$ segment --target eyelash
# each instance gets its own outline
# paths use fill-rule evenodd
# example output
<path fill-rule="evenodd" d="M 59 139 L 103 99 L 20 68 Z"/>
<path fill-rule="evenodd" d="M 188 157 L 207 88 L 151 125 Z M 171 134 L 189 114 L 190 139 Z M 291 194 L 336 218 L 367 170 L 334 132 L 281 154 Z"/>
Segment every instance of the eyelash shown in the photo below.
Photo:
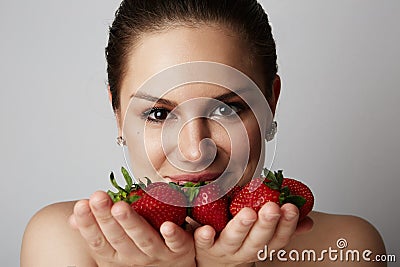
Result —
<path fill-rule="evenodd" d="M 213 112 L 217 111 L 219 108 L 227 106 L 228 107 L 235 112 L 236 115 L 239 115 L 245 108 L 245 107 L 242 103 L 238 102 L 232 102 L 230 103 L 225 103 L 225 105 L 221 105 L 215 108 Z M 233 113 L 232 115 L 228 115 L 226 116 L 222 115 L 218 115 L 226 118 L 235 117 Z"/>
<path fill-rule="evenodd" d="M 158 111 L 167 111 L 169 114 L 170 110 L 169 109 L 162 107 L 154 107 L 150 109 L 145 111 L 141 114 L 141 118 L 151 123 L 160 123 L 163 121 L 161 120 L 150 118 L 151 114 L 152 114 Z"/>
<path fill-rule="evenodd" d="M 167 112 L 168 112 L 167 116 L 169 115 L 171 110 L 167 108 L 161 106 L 159 107 L 154 107 L 150 109 L 145 111 L 141 114 L 141 118 L 146 121 L 152 123 L 161 123 L 166 120 L 164 119 L 160 119 L 150 118 L 151 114 L 153 114 L 158 111 Z M 241 103 L 237 102 L 233 102 L 231 103 L 225 103 L 225 106 L 227 106 L 233 110 L 238 115 L 244 110 L 247 108 Z M 224 107 L 224 105 L 220 105 L 213 110 L 213 114 L 218 108 Z M 234 115 L 227 115 L 229 116 L 224 116 L 222 117 L 228 118 Z"/>

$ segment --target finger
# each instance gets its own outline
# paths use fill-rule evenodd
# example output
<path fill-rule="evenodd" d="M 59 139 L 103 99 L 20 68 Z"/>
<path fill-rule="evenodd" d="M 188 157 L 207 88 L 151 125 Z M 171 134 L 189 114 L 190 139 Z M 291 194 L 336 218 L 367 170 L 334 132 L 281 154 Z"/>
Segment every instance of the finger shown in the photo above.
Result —
<path fill-rule="evenodd" d="M 242 255 L 248 257 L 248 255 L 253 255 L 255 258 L 256 254 L 255 253 L 261 248 L 262 248 L 272 239 L 274 235 L 281 215 L 280 214 L 281 210 L 278 204 L 272 202 L 268 202 L 262 206 L 258 213 L 258 218 L 251 229 L 243 243 L 242 247 L 238 250 L 236 254 L 240 257 Z"/>
<path fill-rule="evenodd" d="M 239 250 L 242 245 L 242 243 L 245 239 L 249 232 L 251 228 L 257 219 L 257 213 L 251 208 L 246 207 L 241 209 L 237 215 L 231 220 L 229 222 L 221 233 L 220 236 L 216 242 L 215 247 L 226 253 L 234 254 Z"/>
<path fill-rule="evenodd" d="M 120 254 L 125 255 L 130 255 L 134 250 L 138 251 L 132 240 L 129 237 L 119 223 L 114 218 L 111 213 L 111 208 L 113 204 L 109 196 L 105 192 L 99 191 L 93 194 L 89 200 L 89 204 L 95 217 L 98 224 L 101 230 L 111 246 Z"/>
<path fill-rule="evenodd" d="M 281 206 L 281 211 L 282 215 L 279 221 L 275 234 L 269 243 L 269 247 L 272 249 L 280 249 L 288 244 L 296 229 L 299 216 L 299 211 L 297 207 L 292 204 L 288 203 Z"/>
<path fill-rule="evenodd" d="M 206 250 L 211 248 L 214 244 L 214 238 L 216 234 L 215 230 L 211 226 L 207 225 L 199 227 L 195 230 L 194 235 L 194 239 L 196 248 Z"/>
<path fill-rule="evenodd" d="M 111 210 L 112 214 L 127 235 L 133 242 L 140 252 L 144 255 L 151 258 L 158 257 L 163 257 L 165 253 L 169 251 L 161 237 L 159 233 L 142 217 L 132 208 L 125 202 L 121 201 L 114 204 Z"/>
<path fill-rule="evenodd" d="M 193 247 L 193 243 L 189 234 L 177 225 L 171 222 L 166 222 L 161 225 L 160 231 L 163 236 L 165 241 L 165 243 L 170 250 L 175 253 L 182 254 L 183 254 L 190 251 Z"/>
<path fill-rule="evenodd" d="M 112 257 L 115 253 L 114 249 L 108 242 L 98 226 L 94 216 L 91 211 L 88 200 L 81 200 L 76 203 L 74 207 L 74 213 L 75 221 L 80 232 L 82 237 L 85 239 L 90 249 L 97 254 L 102 255 L 106 257 Z"/>

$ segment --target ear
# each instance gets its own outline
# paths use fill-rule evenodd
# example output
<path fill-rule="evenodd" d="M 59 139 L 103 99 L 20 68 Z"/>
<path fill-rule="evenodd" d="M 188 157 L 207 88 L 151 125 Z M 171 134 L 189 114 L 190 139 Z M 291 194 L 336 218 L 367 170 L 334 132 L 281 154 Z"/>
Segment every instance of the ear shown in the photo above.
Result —
<path fill-rule="evenodd" d="M 281 85 L 281 81 L 280 76 L 276 74 L 272 86 L 272 94 L 270 100 L 268 101 L 273 115 L 275 115 L 275 112 L 278 101 L 280 95 Z"/>
<path fill-rule="evenodd" d="M 119 110 L 115 110 L 114 113 L 116 119 L 118 131 L 118 136 L 122 136 L 121 120 L 121 116 Z M 107 87 L 109 100 L 110 102 L 111 107 L 112 105 L 112 95 L 109 84 Z"/>

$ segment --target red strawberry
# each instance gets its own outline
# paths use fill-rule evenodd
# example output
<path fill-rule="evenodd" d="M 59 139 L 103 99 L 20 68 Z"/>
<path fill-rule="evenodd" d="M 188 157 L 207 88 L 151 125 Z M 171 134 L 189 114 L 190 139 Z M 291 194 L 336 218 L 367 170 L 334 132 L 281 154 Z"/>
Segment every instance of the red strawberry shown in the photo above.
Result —
<path fill-rule="evenodd" d="M 308 187 L 303 183 L 297 180 L 290 178 L 284 178 L 282 185 L 283 188 L 287 186 L 289 188 L 290 192 L 291 195 L 295 195 L 303 197 L 306 201 L 303 205 L 299 208 L 300 214 L 299 220 L 303 220 L 312 209 L 314 204 L 314 197 L 312 192 L 309 187 Z M 288 199 L 285 201 L 290 202 L 290 198 L 288 201 Z"/>
<path fill-rule="evenodd" d="M 314 198 L 310 189 L 299 181 L 288 178 L 284 178 L 281 170 L 274 173 L 265 169 L 264 171 L 265 179 L 259 178 L 255 178 L 249 183 L 235 196 L 230 205 L 230 213 L 234 216 L 244 207 L 248 207 L 253 208 L 257 213 L 263 204 L 270 201 L 274 202 L 281 206 L 286 203 L 291 203 L 297 206 L 300 212 L 299 220 L 303 219 L 312 209 L 314 202 Z"/>
<path fill-rule="evenodd" d="M 238 185 L 235 185 L 229 192 L 228 190 L 227 196 L 230 201 L 233 200 L 234 197 L 242 190 L 242 186 Z"/>
<path fill-rule="evenodd" d="M 186 197 L 177 185 L 163 183 L 159 183 L 159 185 L 153 187 L 139 199 L 133 202 L 131 205 L 135 210 L 139 214 L 147 220 L 155 229 L 159 229 L 162 223 L 166 221 L 171 221 L 178 225 L 182 225 L 184 223 L 186 216 Z"/>
<path fill-rule="evenodd" d="M 214 183 L 204 184 L 206 183 L 201 183 L 195 184 L 191 183 L 187 183 L 183 186 L 186 186 L 186 192 L 193 207 L 191 210 L 191 215 L 195 221 L 201 224 L 205 225 L 209 225 L 213 227 L 217 233 L 221 232 L 229 221 L 229 214 L 228 209 L 229 205 L 228 196 L 223 196 L 218 198 L 221 194 L 220 189 L 218 185 Z"/>
<path fill-rule="evenodd" d="M 230 205 L 230 212 L 234 217 L 243 207 L 249 207 L 258 212 L 263 205 L 268 202 L 274 202 L 280 205 L 279 198 L 280 196 L 279 185 L 272 184 L 272 181 L 266 179 L 260 178 L 254 178 L 246 185 L 243 188 L 233 199 Z"/>
<path fill-rule="evenodd" d="M 130 204 L 135 210 L 139 214 L 147 220 L 152 226 L 158 230 L 163 222 L 170 221 L 178 225 L 182 225 L 184 223 L 186 216 L 186 197 L 180 189 L 180 187 L 174 184 L 168 184 L 160 182 L 152 183 L 147 179 L 148 184 L 147 188 L 144 183 L 134 184 L 126 169 L 122 167 L 121 170 L 123 174 L 126 184 L 125 188 L 120 187 L 115 180 L 113 172 L 110 175 L 110 180 L 114 187 L 118 189 L 118 192 L 107 191 L 109 196 L 110 196 L 114 203 L 118 201 L 124 201 Z"/>

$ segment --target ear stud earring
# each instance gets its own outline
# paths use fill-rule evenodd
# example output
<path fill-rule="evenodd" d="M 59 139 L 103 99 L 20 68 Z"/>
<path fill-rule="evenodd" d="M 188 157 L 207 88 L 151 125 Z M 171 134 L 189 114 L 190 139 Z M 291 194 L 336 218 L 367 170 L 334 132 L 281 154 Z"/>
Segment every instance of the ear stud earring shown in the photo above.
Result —
<path fill-rule="evenodd" d="M 269 141 L 273 140 L 273 138 L 274 138 L 277 131 L 277 122 L 275 121 L 274 120 L 271 124 L 270 128 L 268 129 L 267 130 L 265 137 L 266 140 Z"/>
<path fill-rule="evenodd" d="M 117 143 L 120 147 L 121 145 L 121 147 L 126 145 L 126 141 L 122 136 L 118 136 L 116 140 Z"/>

